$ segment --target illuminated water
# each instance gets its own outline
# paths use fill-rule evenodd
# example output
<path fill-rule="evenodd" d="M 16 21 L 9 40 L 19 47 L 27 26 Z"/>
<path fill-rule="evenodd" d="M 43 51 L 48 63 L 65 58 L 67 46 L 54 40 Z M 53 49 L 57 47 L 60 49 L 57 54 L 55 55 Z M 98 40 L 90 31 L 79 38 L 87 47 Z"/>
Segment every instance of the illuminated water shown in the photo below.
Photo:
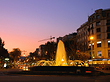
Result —
<path fill-rule="evenodd" d="M 68 66 L 67 61 L 66 53 L 64 44 L 60 39 L 57 46 L 57 49 L 55 61 L 51 61 L 41 60 L 37 62 L 36 66 Z"/>
<path fill-rule="evenodd" d="M 36 66 L 76 66 L 77 63 L 80 63 L 80 67 L 81 66 L 85 66 L 81 64 L 82 61 L 80 60 L 76 60 L 72 61 L 74 60 L 69 60 L 67 61 L 66 51 L 65 48 L 64 44 L 60 39 L 57 46 L 57 49 L 55 61 L 51 61 L 41 60 L 37 62 Z"/>
<path fill-rule="evenodd" d="M 69 66 L 67 64 L 67 60 L 65 48 L 64 43 L 60 40 L 59 40 L 57 48 L 57 51 L 55 61 L 55 66 Z"/>

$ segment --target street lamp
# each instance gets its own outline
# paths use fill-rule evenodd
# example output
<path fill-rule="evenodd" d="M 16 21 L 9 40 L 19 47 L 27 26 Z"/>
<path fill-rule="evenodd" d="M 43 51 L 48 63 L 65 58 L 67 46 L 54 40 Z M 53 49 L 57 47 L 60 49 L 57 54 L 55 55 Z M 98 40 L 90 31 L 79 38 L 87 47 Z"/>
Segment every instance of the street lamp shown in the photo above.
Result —
<path fill-rule="evenodd" d="M 93 36 L 90 36 L 90 39 L 91 43 L 90 41 L 91 45 L 91 56 L 92 54 L 92 42 L 94 38 Z"/>
<path fill-rule="evenodd" d="M 92 50 L 92 42 L 94 38 L 93 36 L 90 36 L 90 39 L 91 43 L 90 41 L 91 45 L 91 56 L 93 56 Z M 92 58 L 92 65 L 93 63 L 93 57 Z"/>
<path fill-rule="evenodd" d="M 94 38 L 92 35 L 90 38 L 91 42 Z"/>

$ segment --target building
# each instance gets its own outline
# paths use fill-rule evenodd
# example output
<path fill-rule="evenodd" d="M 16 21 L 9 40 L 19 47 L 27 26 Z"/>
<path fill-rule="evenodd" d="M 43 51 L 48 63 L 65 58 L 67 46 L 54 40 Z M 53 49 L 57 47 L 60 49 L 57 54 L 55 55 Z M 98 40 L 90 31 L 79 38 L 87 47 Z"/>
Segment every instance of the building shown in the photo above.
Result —
<path fill-rule="evenodd" d="M 57 38 L 57 43 L 60 39 L 61 40 L 64 42 L 65 41 L 73 38 L 76 37 L 77 33 L 71 33 L 73 34 L 66 35 L 62 37 Z"/>
<path fill-rule="evenodd" d="M 89 54 L 90 52 L 91 58 L 110 58 L 110 9 L 102 10 L 104 9 L 99 9 L 95 11 L 92 15 L 88 17 L 88 21 L 81 25 L 77 30 L 77 42 L 83 43 L 81 44 L 84 46 L 84 50 L 88 52 Z"/>

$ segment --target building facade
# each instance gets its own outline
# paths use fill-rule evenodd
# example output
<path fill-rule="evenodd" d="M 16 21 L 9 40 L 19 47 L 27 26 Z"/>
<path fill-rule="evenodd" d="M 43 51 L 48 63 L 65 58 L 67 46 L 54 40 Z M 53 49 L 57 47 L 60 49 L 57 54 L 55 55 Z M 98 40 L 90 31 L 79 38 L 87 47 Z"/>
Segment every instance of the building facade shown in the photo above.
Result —
<path fill-rule="evenodd" d="M 110 9 L 102 10 L 104 9 L 99 9 L 95 11 L 92 15 L 88 17 L 88 21 L 81 25 L 77 30 L 77 42 L 83 43 L 82 44 L 84 47 L 84 51 L 87 51 L 91 56 L 91 58 L 110 58 Z"/>
<path fill-rule="evenodd" d="M 59 40 L 62 40 L 64 42 L 67 40 L 71 39 L 75 37 L 76 37 L 77 33 L 72 33 L 68 35 L 66 35 L 62 37 L 57 38 L 57 44 Z"/>

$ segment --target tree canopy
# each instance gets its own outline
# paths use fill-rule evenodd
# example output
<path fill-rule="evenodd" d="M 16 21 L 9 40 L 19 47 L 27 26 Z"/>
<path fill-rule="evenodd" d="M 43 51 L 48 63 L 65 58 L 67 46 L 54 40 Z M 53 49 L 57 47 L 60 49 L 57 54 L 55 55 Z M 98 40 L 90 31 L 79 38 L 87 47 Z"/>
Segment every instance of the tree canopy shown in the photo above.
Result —
<path fill-rule="evenodd" d="M 21 55 L 21 50 L 18 48 L 14 48 L 13 51 L 12 50 L 9 54 L 10 56 L 14 61 L 18 61 Z"/>
<path fill-rule="evenodd" d="M 86 51 L 85 53 L 84 48 L 81 43 L 78 43 L 75 39 L 71 39 L 64 42 L 65 43 L 65 47 L 67 54 L 68 59 L 77 60 L 77 59 L 82 60 L 86 60 L 90 58 L 90 56 Z"/>
<path fill-rule="evenodd" d="M 47 58 L 55 59 L 56 47 L 56 43 L 54 42 L 47 42 L 45 45 L 44 49 L 45 55 L 46 57 L 47 55 Z"/>
<path fill-rule="evenodd" d="M 2 41 L 1 37 L 0 40 L 0 58 L 10 57 L 9 56 L 7 49 L 4 48 L 4 44 L 5 46 L 4 41 Z"/>

